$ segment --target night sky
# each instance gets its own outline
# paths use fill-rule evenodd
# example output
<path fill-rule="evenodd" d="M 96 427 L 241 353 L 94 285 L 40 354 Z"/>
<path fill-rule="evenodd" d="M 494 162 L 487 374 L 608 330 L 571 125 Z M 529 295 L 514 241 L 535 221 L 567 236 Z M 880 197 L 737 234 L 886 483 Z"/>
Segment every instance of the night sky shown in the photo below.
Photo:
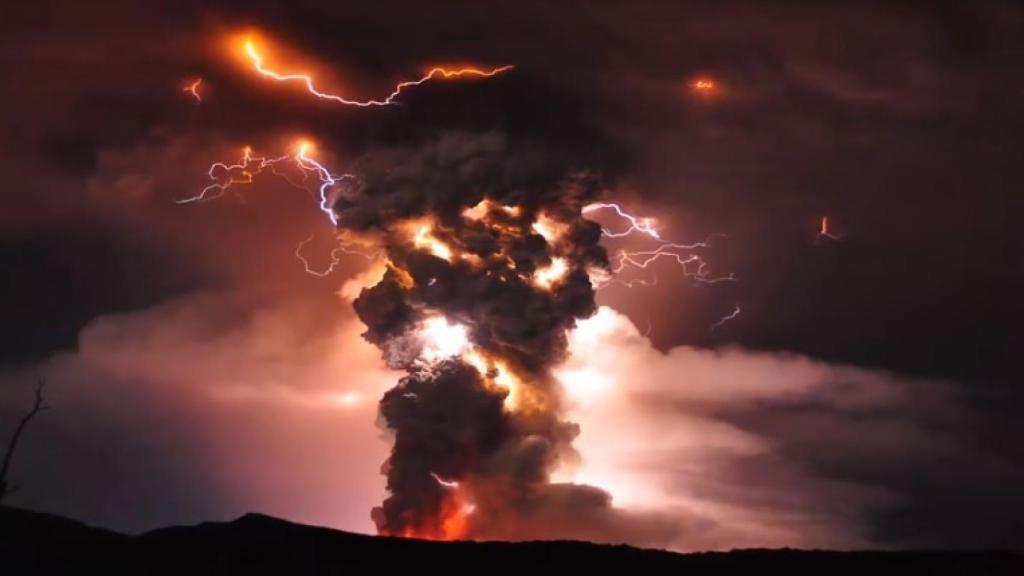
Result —
<path fill-rule="evenodd" d="M 657 220 L 665 235 L 689 242 L 713 239 L 703 254 L 715 275 L 735 274 L 736 281 L 707 285 L 682 276 L 667 262 L 654 266 L 655 287 L 610 286 L 597 296 L 626 337 L 596 361 L 621 378 L 614 406 L 575 409 L 581 457 L 603 464 L 584 475 L 626 505 L 659 509 L 658 525 L 624 529 L 597 538 L 686 549 L 751 546 L 1024 547 L 1024 430 L 1015 411 L 1024 407 L 1019 356 L 1024 263 L 1020 258 L 1024 175 L 1024 9 L 1011 2 L 627 2 L 374 2 L 280 4 L 180 2 L 164 6 L 40 2 L 6 6 L 0 27 L 1 119 L 0 295 L 6 304 L 0 346 L 0 423 L 4 437 L 31 400 L 35 378 L 46 378 L 50 410 L 33 422 L 14 462 L 12 503 L 130 532 L 261 511 L 301 521 L 370 532 L 369 511 L 385 490 L 379 469 L 389 447 L 376 419 L 376 400 L 395 378 L 358 334 L 363 330 L 339 290 L 369 266 L 360 256 L 346 256 L 326 279 L 306 275 L 292 252 L 306 238 L 309 259 L 325 265 L 332 231 L 310 194 L 269 176 L 207 204 L 176 204 L 204 187 L 210 163 L 237 159 L 246 145 L 271 155 L 307 136 L 327 163 L 355 173 L 377 169 L 397 147 L 416 147 L 442 134 L 500 135 L 602 176 L 608 197 Z M 301 89 L 257 79 L 231 52 L 229 37 L 254 29 L 333 89 L 370 99 L 434 64 L 516 65 L 516 70 L 490 79 L 431 83 L 404 93 L 397 107 L 360 109 L 315 99 Z M 203 78 L 201 104 L 181 89 L 195 77 Z M 823 215 L 839 240 L 817 236 Z M 680 439 L 643 452 L 653 436 Z M 701 77 L 715 80 L 713 92 L 691 87 Z M 636 470 L 628 481 L 600 472 Z M 713 329 L 738 304 L 742 314 Z M 581 343 L 569 363 L 590 357 Z"/>

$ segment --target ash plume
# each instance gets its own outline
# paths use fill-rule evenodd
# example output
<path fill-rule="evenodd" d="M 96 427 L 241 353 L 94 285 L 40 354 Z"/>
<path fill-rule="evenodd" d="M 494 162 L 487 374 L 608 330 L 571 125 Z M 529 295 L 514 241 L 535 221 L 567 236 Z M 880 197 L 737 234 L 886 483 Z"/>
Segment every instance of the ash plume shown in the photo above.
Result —
<path fill-rule="evenodd" d="M 380 420 L 395 436 L 391 454 L 384 466 L 389 497 L 371 513 L 380 533 L 431 538 L 453 538 L 510 533 L 541 505 L 559 497 L 577 507 L 584 501 L 606 509 L 607 495 L 575 494 L 572 485 L 553 490 L 549 475 L 557 463 L 575 456 L 570 444 L 578 432 L 577 426 L 560 418 L 560 397 L 550 369 L 567 356 L 567 331 L 597 310 L 589 273 L 609 268 L 599 225 L 584 219 L 580 212 L 601 190 L 598 178 L 572 167 L 563 157 L 528 143 L 512 143 L 502 134 L 449 133 L 420 146 L 375 155 L 359 186 L 346 192 L 334 205 L 339 227 L 351 234 L 368 236 L 384 246 L 388 269 L 379 283 L 362 291 L 353 306 L 367 329 L 363 337 L 380 348 L 388 365 L 408 372 L 380 401 Z"/>

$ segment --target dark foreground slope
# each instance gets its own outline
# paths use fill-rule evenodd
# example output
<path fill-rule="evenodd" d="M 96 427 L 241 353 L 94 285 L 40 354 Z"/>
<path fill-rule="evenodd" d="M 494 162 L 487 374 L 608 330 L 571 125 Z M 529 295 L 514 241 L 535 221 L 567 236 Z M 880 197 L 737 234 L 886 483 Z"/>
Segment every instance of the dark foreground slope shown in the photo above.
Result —
<path fill-rule="evenodd" d="M 576 542 L 479 543 L 469 542 L 442 543 L 368 536 L 291 523 L 266 516 L 250 514 L 228 523 L 206 523 L 195 526 L 164 528 L 133 537 L 91 527 L 64 518 L 0 506 L 0 574 L 245 574 L 343 574 L 392 573 L 404 569 L 448 575 L 472 570 L 487 574 L 527 569 L 562 570 L 595 570 L 595 574 L 628 570 L 637 574 L 665 573 L 730 575 L 735 574 L 872 574 L 1024 574 L 1024 556 L 1002 552 L 842 552 L 779 550 L 750 550 L 721 553 L 682 554 Z"/>

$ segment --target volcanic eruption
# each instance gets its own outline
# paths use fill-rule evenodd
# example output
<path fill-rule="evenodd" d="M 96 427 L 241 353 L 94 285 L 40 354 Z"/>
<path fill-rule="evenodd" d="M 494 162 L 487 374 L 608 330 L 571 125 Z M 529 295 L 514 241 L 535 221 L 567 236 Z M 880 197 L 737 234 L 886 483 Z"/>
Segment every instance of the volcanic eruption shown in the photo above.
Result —
<path fill-rule="evenodd" d="M 501 131 L 433 130 L 402 140 L 402 146 L 376 147 L 359 162 L 358 174 L 335 174 L 315 158 L 312 142 L 300 140 L 293 155 L 255 156 L 248 147 L 238 163 L 213 163 L 208 173 L 212 183 L 180 204 L 212 200 L 266 170 L 298 186 L 310 175 L 319 183 L 319 207 L 337 229 L 338 245 L 326 270 L 311 269 L 298 246 L 295 253 L 307 272 L 321 277 L 333 272 L 339 253 L 354 253 L 384 261 L 383 274 L 377 284 L 364 288 L 352 303 L 366 330 L 362 337 L 379 348 L 387 366 L 407 373 L 379 402 L 379 423 L 392 435 L 392 450 L 383 467 L 389 496 L 370 514 L 380 534 L 437 539 L 474 538 L 582 538 L 620 541 L 613 533 L 638 529 L 611 507 L 611 495 L 597 487 L 552 482 L 552 472 L 570 471 L 578 458 L 571 445 L 580 429 L 563 417 L 562 389 L 552 371 L 567 358 L 568 332 L 597 311 L 594 293 L 626 268 L 640 270 L 663 258 L 676 261 L 685 276 L 709 284 L 733 278 L 712 276 L 698 250 L 711 246 L 706 242 L 683 244 L 663 241 L 651 218 L 637 218 L 601 198 L 610 184 L 588 169 L 587 155 L 542 131 L 542 137 L 520 127 Z M 301 84 L 313 95 L 347 105 L 391 105 L 403 87 L 461 75 L 491 77 L 512 68 L 433 70 L 419 81 L 401 83 L 386 101 L 355 102 L 314 90 L 311 76 L 266 71 L 252 43 L 245 44 L 251 63 L 262 77 Z M 634 235 L 655 247 L 632 251 L 622 249 L 611 260 L 600 240 Z M 583 216 L 602 210 L 612 211 L 629 226 L 612 231 Z M 299 177 L 289 180 L 287 170 L 299 170 Z M 589 150 L 595 142 L 575 139 Z M 372 254 L 357 247 L 373 246 Z"/>
<path fill-rule="evenodd" d="M 569 172 L 547 162 L 526 162 L 527 151 L 513 149 L 501 134 L 445 134 L 424 146 L 395 152 L 388 170 L 370 171 L 356 186 L 341 194 L 334 206 L 338 227 L 384 246 L 387 263 L 382 280 L 361 292 L 353 306 L 367 329 L 363 336 L 381 349 L 387 365 L 408 372 L 380 401 L 380 418 L 395 437 L 391 454 L 384 466 L 389 497 L 371 513 L 381 534 L 450 539 L 488 532 L 500 517 L 505 525 L 547 496 L 551 470 L 558 462 L 573 455 L 570 444 L 579 429 L 559 417 L 560 395 L 551 369 L 566 357 L 568 329 L 597 310 L 590 275 L 609 266 L 600 225 L 581 216 L 600 189 L 598 178 L 582 172 Z"/>

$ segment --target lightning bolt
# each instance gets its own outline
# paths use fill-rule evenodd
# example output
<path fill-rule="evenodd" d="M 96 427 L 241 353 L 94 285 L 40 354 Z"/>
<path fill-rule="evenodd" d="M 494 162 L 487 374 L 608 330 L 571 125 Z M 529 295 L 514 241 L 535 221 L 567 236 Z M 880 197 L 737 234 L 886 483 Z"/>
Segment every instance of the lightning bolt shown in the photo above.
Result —
<path fill-rule="evenodd" d="M 617 279 L 613 279 L 612 281 L 628 288 L 641 287 L 653 287 L 658 285 L 658 278 L 656 275 L 649 279 L 642 278 L 632 279 L 625 281 Z"/>
<path fill-rule="evenodd" d="M 228 164 L 221 162 L 216 162 L 212 164 L 207 173 L 212 183 L 193 196 L 177 200 L 176 203 L 181 204 L 211 200 L 222 196 L 224 192 L 236 184 L 247 184 L 252 183 L 254 176 L 266 168 L 288 159 L 290 155 L 284 155 L 276 158 L 258 157 L 253 157 L 251 148 L 247 146 L 244 150 L 242 159 L 236 164 Z"/>
<path fill-rule="evenodd" d="M 304 174 L 314 174 L 319 181 L 318 192 L 318 207 L 336 228 L 337 217 L 332 208 L 331 189 L 341 181 L 356 178 L 350 174 L 335 175 L 325 166 L 311 156 L 312 143 L 304 140 L 298 143 L 296 152 L 292 155 L 287 154 L 275 157 L 254 157 L 250 147 L 245 147 L 240 162 L 233 164 L 214 162 L 208 171 L 208 176 L 213 182 L 193 196 L 177 200 L 176 203 L 183 204 L 213 200 L 221 196 L 230 188 L 235 185 L 251 184 L 263 170 L 269 168 L 273 171 L 275 166 L 291 159 Z M 305 272 L 314 276 L 323 277 L 330 275 L 341 261 L 340 254 L 355 254 L 371 260 L 378 258 L 382 251 L 370 253 L 356 249 L 357 242 L 350 241 L 342 236 L 337 237 L 338 245 L 329 254 L 330 263 L 323 269 L 316 269 L 302 253 L 303 248 L 314 238 L 311 236 L 298 244 L 294 253 L 297 259 L 302 263 Z M 280 176 L 294 186 L 303 188 L 285 175 L 275 172 L 273 173 Z"/>
<path fill-rule="evenodd" d="M 227 190 L 237 184 L 251 184 L 254 178 L 264 170 L 287 160 L 292 159 L 303 172 L 315 174 L 320 182 L 318 191 L 319 197 L 319 208 L 335 226 L 338 220 L 331 207 L 332 199 L 329 191 L 341 181 L 356 178 L 350 174 L 335 175 L 321 163 L 308 155 L 312 145 L 309 141 L 299 141 L 295 155 L 287 154 L 272 158 L 253 156 L 251 148 L 245 147 L 242 159 L 237 164 L 228 164 L 221 162 L 214 162 L 208 171 L 208 176 L 213 182 L 193 196 L 177 200 L 178 204 L 207 201 L 220 197 Z"/>
<path fill-rule="evenodd" d="M 190 83 L 183 87 L 183 91 L 189 94 L 196 100 L 197 104 L 202 102 L 202 98 L 198 90 L 198 88 L 202 82 L 202 78 L 196 78 Z"/>
<path fill-rule="evenodd" d="M 624 238 L 638 233 L 660 242 L 653 249 L 633 251 L 623 249 L 617 252 L 613 258 L 612 272 L 617 274 L 628 268 L 646 269 L 653 263 L 661 259 L 674 260 L 681 268 L 685 276 L 700 282 L 711 284 L 735 280 L 734 275 L 712 276 L 707 262 L 694 251 L 712 247 L 710 240 L 688 244 L 663 241 L 653 219 L 635 216 L 626 211 L 618 203 L 594 203 L 583 207 L 582 213 L 586 214 L 602 210 L 610 210 L 628 223 L 628 227 L 616 232 L 602 226 L 602 234 L 609 238 Z M 639 285 L 650 286 L 653 282 L 643 281 L 620 282 L 628 287 Z"/>
<path fill-rule="evenodd" d="M 208 176 L 211 182 L 197 194 L 175 201 L 179 204 L 209 201 L 219 197 L 233 186 L 252 183 L 255 177 L 268 168 L 298 188 L 302 186 L 290 180 L 287 175 L 275 171 L 275 165 L 291 160 L 305 174 L 312 174 L 318 178 L 318 209 L 328 217 L 333 226 L 337 228 L 337 217 L 332 207 L 334 199 L 330 191 L 343 180 L 355 178 L 350 174 L 335 174 L 322 163 L 311 156 L 312 143 L 301 140 L 295 153 L 274 157 L 254 157 L 250 147 L 245 148 L 241 160 L 234 164 L 216 162 L 209 167 Z M 249 37 L 244 44 L 244 51 L 253 68 L 262 76 L 280 82 L 297 82 L 305 86 L 307 91 L 317 97 L 348 105 L 363 107 L 392 105 L 405 89 L 423 84 L 436 78 L 445 79 L 464 77 L 491 77 L 513 69 L 512 64 L 489 69 L 469 67 L 456 69 L 433 67 L 421 78 L 397 84 L 389 95 L 382 100 L 358 101 L 323 92 L 317 89 L 311 76 L 305 74 L 281 73 L 268 69 L 264 64 L 264 57 Z M 327 268 L 315 269 L 301 251 L 312 240 L 312 236 L 297 244 L 294 254 L 308 274 L 323 277 L 332 273 L 340 261 L 340 254 L 356 254 L 372 260 L 380 257 L 381 251 L 370 253 L 356 249 L 357 243 L 338 237 L 338 246 L 331 251 Z M 198 89 L 203 79 L 197 78 L 182 88 L 200 103 L 202 99 Z"/>
<path fill-rule="evenodd" d="M 461 484 L 457 481 L 451 480 L 446 480 L 440 477 L 438 474 L 431 472 L 430 474 L 437 483 L 443 487 L 450 489 L 454 489 L 458 488 Z"/>
<path fill-rule="evenodd" d="M 586 214 L 602 210 L 610 210 L 629 225 L 623 229 L 616 232 L 602 226 L 602 233 L 605 237 L 617 239 L 635 235 L 645 236 L 647 241 L 653 240 L 657 242 L 653 248 L 644 250 L 620 250 L 611 258 L 610 275 L 617 275 L 628 269 L 647 269 L 656 262 L 663 259 L 674 261 L 680 268 L 684 277 L 705 284 L 712 284 L 735 281 L 735 276 L 731 273 L 720 276 L 713 275 L 707 262 L 697 251 L 712 248 L 710 237 L 704 241 L 691 243 L 665 242 L 656 227 L 653 219 L 634 216 L 616 203 L 595 203 L 583 207 L 582 213 Z M 593 272 L 590 277 L 595 289 L 601 289 L 614 282 L 630 289 L 639 286 L 649 287 L 657 285 L 657 275 L 652 280 L 636 279 L 625 281 L 610 277 L 607 273 Z M 712 330 L 740 314 L 738 305 L 733 312 L 712 326 Z"/>
<path fill-rule="evenodd" d="M 614 265 L 612 269 L 613 273 L 619 273 L 629 267 L 640 269 L 645 269 L 658 260 L 664 258 L 674 261 L 680 266 L 684 276 L 702 283 L 713 284 L 735 280 L 735 276 L 731 273 L 724 276 L 714 276 L 710 274 L 708 263 L 698 254 L 690 252 L 699 248 L 708 248 L 712 245 L 708 241 L 689 244 L 665 243 L 652 250 L 636 251 L 619 250 L 613 259 Z"/>
<path fill-rule="evenodd" d="M 303 264 L 304 270 L 307 274 L 319 277 L 326 277 L 333 273 L 335 269 L 341 260 L 341 254 L 357 255 L 372 261 L 384 256 L 384 250 L 382 249 L 372 252 L 363 251 L 353 248 L 356 244 L 347 242 L 342 238 L 338 238 L 338 245 L 329 254 L 330 261 L 326 267 L 322 269 L 317 269 L 313 267 L 309 261 L 302 253 L 303 248 L 314 239 L 315 235 L 311 235 L 298 244 L 294 252 L 295 257 Z"/>
<path fill-rule="evenodd" d="M 604 235 L 611 238 L 619 238 L 627 236 L 635 232 L 639 232 L 647 235 L 655 239 L 660 240 L 660 236 L 657 230 L 653 226 L 653 221 L 649 218 L 638 218 L 627 213 L 617 203 L 594 203 L 583 207 L 582 213 L 585 214 L 599 210 L 608 209 L 614 210 L 616 214 L 630 223 L 629 227 L 623 231 L 619 232 L 612 232 L 605 228 L 601 229 Z"/>
<path fill-rule="evenodd" d="M 362 107 L 383 106 L 394 104 L 399 95 L 407 88 L 418 86 L 436 78 L 451 79 L 465 76 L 480 77 L 491 77 L 513 69 L 514 65 L 506 65 L 490 69 L 482 69 L 471 67 L 456 69 L 449 69 L 441 67 L 433 67 L 422 77 L 416 80 L 405 81 L 398 83 L 386 98 L 378 100 L 351 100 L 339 95 L 323 92 L 316 88 L 312 76 L 305 74 L 276 72 L 265 67 L 263 55 L 259 51 L 251 39 L 246 39 L 244 46 L 245 53 L 253 67 L 261 76 L 280 82 L 296 82 L 302 84 L 309 93 L 319 98 L 333 101 L 345 105 Z"/>
<path fill-rule="evenodd" d="M 321 164 L 307 155 L 312 145 L 308 142 L 304 141 L 299 144 L 299 148 L 295 158 L 300 168 L 308 171 L 312 171 L 317 175 L 321 182 L 319 189 L 320 202 L 319 209 L 328 216 L 333 225 L 337 226 L 337 217 L 332 208 L 328 191 L 340 181 L 355 178 L 350 174 L 343 174 L 335 176 Z"/>
<path fill-rule="evenodd" d="M 738 317 L 741 313 L 741 307 L 737 304 L 734 309 L 731 313 L 723 317 L 711 326 L 711 330 L 714 330 L 720 327 L 726 323 Z"/>
<path fill-rule="evenodd" d="M 820 229 L 817 235 L 818 240 L 823 238 L 835 241 L 842 239 L 843 235 L 834 234 L 829 231 L 829 224 L 827 216 L 822 216 L 820 225 Z"/>

